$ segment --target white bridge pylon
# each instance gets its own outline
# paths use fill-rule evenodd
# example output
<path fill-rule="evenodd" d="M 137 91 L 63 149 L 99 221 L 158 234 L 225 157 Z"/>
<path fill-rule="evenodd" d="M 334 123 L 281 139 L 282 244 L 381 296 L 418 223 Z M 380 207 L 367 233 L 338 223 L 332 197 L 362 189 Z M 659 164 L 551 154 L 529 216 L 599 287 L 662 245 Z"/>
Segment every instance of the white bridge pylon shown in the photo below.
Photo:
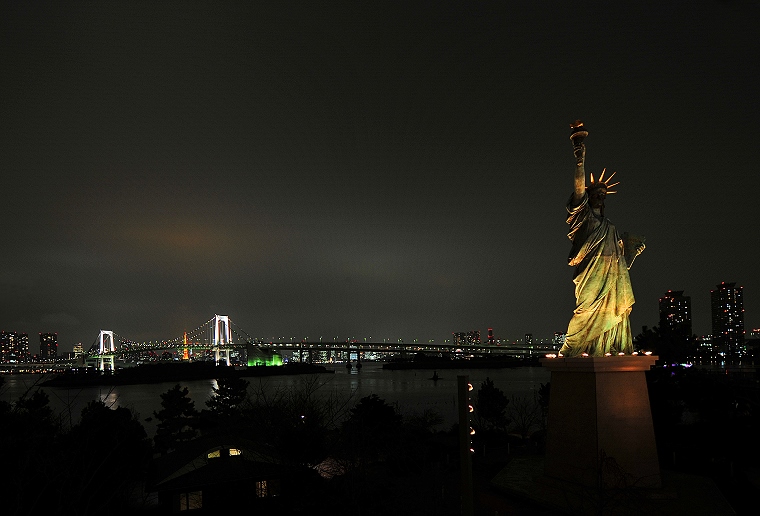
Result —
<path fill-rule="evenodd" d="M 103 330 L 100 331 L 99 340 L 98 355 L 96 359 L 96 368 L 101 371 L 105 371 L 106 362 L 108 363 L 111 371 L 115 371 L 114 357 L 116 352 L 116 344 L 115 344 L 113 331 Z"/>
<path fill-rule="evenodd" d="M 223 345 L 232 343 L 232 331 L 230 325 L 229 317 L 225 315 L 221 315 L 215 314 L 213 321 L 213 347 L 215 354 L 215 363 L 219 365 L 220 356 L 223 355 L 227 366 L 230 366 L 230 348 L 220 349 Z"/>

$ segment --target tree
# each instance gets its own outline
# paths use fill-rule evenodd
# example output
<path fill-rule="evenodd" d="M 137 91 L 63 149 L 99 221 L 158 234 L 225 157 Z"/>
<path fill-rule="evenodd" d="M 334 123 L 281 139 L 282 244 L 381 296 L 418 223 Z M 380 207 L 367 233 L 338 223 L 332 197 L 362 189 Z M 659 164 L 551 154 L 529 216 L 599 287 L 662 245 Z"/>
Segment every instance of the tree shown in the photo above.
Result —
<path fill-rule="evenodd" d="M 118 513 L 136 502 L 135 492 L 140 492 L 140 484 L 145 477 L 152 450 L 145 429 L 130 409 L 124 407 L 110 408 L 101 400 L 97 399 L 88 403 L 82 411 L 80 421 L 68 434 L 61 436 L 63 455 L 61 462 L 67 465 L 67 474 L 58 481 L 60 492 L 60 512 L 90 514 Z M 103 481 L 107 482 L 108 489 L 102 489 Z"/>
<path fill-rule="evenodd" d="M 404 414 L 404 425 L 413 432 L 427 434 L 432 432 L 434 428 L 440 425 L 444 422 L 443 416 L 438 412 L 432 409 L 426 408 L 420 413 Z"/>
<path fill-rule="evenodd" d="M 524 396 L 517 396 L 513 395 L 507 412 L 512 422 L 512 429 L 516 432 L 524 439 L 528 438 L 533 430 L 541 425 L 542 417 L 541 407 L 536 401 Z"/>
<path fill-rule="evenodd" d="M 154 439 L 155 446 L 162 454 L 175 449 L 178 443 L 195 438 L 197 433 L 198 413 L 194 406 L 194 402 L 188 397 L 189 391 L 187 387 L 182 388 L 177 384 L 161 396 L 161 403 L 162 409 L 153 415 L 159 420 Z"/>
<path fill-rule="evenodd" d="M 646 326 L 642 327 L 642 331 L 634 340 L 636 349 L 640 351 L 650 351 L 660 357 L 660 361 L 664 364 L 680 364 L 685 362 L 696 354 L 696 336 L 688 334 L 684 328 L 678 327 L 671 329 L 667 327 L 663 328 L 657 325 L 650 329 Z"/>
<path fill-rule="evenodd" d="M 344 425 L 360 427 L 367 430 L 377 431 L 381 432 L 389 429 L 398 427 L 401 423 L 402 419 L 401 415 L 397 414 L 395 408 L 375 394 L 362 398 L 350 411 L 350 416 Z"/>
<path fill-rule="evenodd" d="M 353 462 L 366 460 L 370 461 L 383 460 L 393 454 L 393 450 L 398 441 L 399 435 L 402 425 L 402 416 L 396 412 L 395 408 L 375 394 L 363 398 L 351 409 L 348 419 L 343 423 L 342 428 L 343 441 L 346 446 L 345 450 Z"/>
<path fill-rule="evenodd" d="M 242 378 L 232 377 L 224 377 L 216 379 L 216 385 L 213 389 L 214 395 L 206 401 L 206 405 L 215 416 L 220 419 L 229 419 L 238 414 L 245 404 L 248 399 L 247 389 L 250 383 Z"/>
<path fill-rule="evenodd" d="M 249 433 L 276 451 L 283 462 L 292 465 L 315 465 L 323 461 L 328 453 L 328 435 L 345 415 L 349 398 L 344 401 L 333 394 L 325 395 L 319 393 L 328 381 L 318 375 L 300 377 L 297 384 L 288 388 L 269 391 L 264 383 L 254 386 L 250 400 L 243 412 Z"/>
<path fill-rule="evenodd" d="M 5 445 L 3 452 L 3 469 L 13 473 L 0 483 L 0 497 L 3 501 L 4 513 L 15 514 L 42 512 L 56 508 L 51 503 L 51 497 L 43 495 L 56 489 L 61 473 L 61 462 L 58 458 L 59 449 L 56 445 L 56 439 L 60 431 L 60 427 L 49 405 L 49 397 L 45 392 L 37 388 L 26 392 L 13 403 L 0 402 L 0 439 Z"/>
<path fill-rule="evenodd" d="M 506 411 L 509 401 L 503 392 L 495 386 L 493 381 L 487 377 L 477 392 L 473 405 L 475 412 L 475 424 L 485 430 L 504 430 L 510 422 L 507 416 Z"/>

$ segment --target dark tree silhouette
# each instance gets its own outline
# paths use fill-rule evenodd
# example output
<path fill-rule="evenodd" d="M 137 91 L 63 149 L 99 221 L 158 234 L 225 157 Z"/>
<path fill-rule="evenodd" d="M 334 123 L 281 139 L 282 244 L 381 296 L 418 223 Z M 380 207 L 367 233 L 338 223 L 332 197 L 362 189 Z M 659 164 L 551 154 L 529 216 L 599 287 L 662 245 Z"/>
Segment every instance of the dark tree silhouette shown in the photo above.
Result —
<path fill-rule="evenodd" d="M 0 485 L 0 497 L 3 501 L 3 512 L 10 514 L 31 514 L 37 510 L 44 511 L 55 508 L 48 493 L 56 489 L 60 475 L 60 462 L 57 458 L 58 449 L 56 441 L 60 428 L 50 408 L 48 395 L 42 390 L 37 389 L 26 393 L 13 403 L 0 402 L 0 439 L 5 445 L 3 452 L 3 469 L 7 472 L 11 472 Z"/>
<path fill-rule="evenodd" d="M 396 411 L 394 407 L 390 405 L 384 400 L 380 398 L 375 394 L 363 398 L 351 409 L 349 418 L 345 425 L 349 426 L 354 425 L 367 430 L 371 430 L 379 429 L 381 431 L 392 428 L 396 428 L 401 424 L 402 418 Z"/>
<path fill-rule="evenodd" d="M 512 423 L 512 430 L 520 435 L 523 439 L 527 439 L 531 434 L 533 430 L 537 430 L 541 426 L 542 416 L 541 407 L 536 400 L 528 397 L 512 395 L 507 411 Z"/>
<path fill-rule="evenodd" d="M 132 411 L 124 407 L 110 408 L 102 400 L 92 400 L 82 410 L 80 422 L 61 438 L 63 454 L 62 463 L 67 465 L 67 475 L 59 482 L 62 513 L 103 514 L 118 514 L 129 507 L 137 510 L 141 483 L 145 476 L 152 452 L 151 445 L 144 428 Z M 104 482 L 109 486 L 103 490 Z"/>
<path fill-rule="evenodd" d="M 360 399 L 358 403 L 350 410 L 350 415 L 341 427 L 346 451 L 349 457 L 355 461 L 369 460 L 367 461 L 384 460 L 393 455 L 402 425 L 402 416 L 396 412 L 395 408 L 375 394 Z"/>
<path fill-rule="evenodd" d="M 188 396 L 189 392 L 187 387 L 182 388 L 178 383 L 161 396 L 162 409 L 153 415 L 159 420 L 154 439 L 156 449 L 163 454 L 176 448 L 177 444 L 195 438 L 197 434 L 198 413 L 194 406 L 194 402 Z"/>
<path fill-rule="evenodd" d="M 229 419 L 238 414 L 245 405 L 248 398 L 247 390 L 249 386 L 249 382 L 242 378 L 228 377 L 223 377 L 216 380 L 216 385 L 213 389 L 214 395 L 206 401 L 206 405 L 215 416 L 221 419 Z"/>
<path fill-rule="evenodd" d="M 315 375 L 300 378 L 298 384 L 286 389 L 278 389 L 273 392 L 268 391 L 262 383 L 253 389 L 250 402 L 243 412 L 250 436 L 254 436 L 277 452 L 283 462 L 289 464 L 314 465 L 320 463 L 327 456 L 328 438 L 329 431 L 335 428 L 345 414 L 347 401 L 338 400 L 334 395 L 321 395 L 317 393 L 325 386 L 325 380 Z"/>
<path fill-rule="evenodd" d="M 331 513 L 340 514 L 458 514 L 458 491 L 453 486 L 458 468 L 448 459 L 457 452 L 457 433 L 439 434 L 431 430 L 443 420 L 432 411 L 403 418 L 395 407 L 374 394 L 363 398 L 349 412 L 349 417 L 341 424 L 339 446 L 331 456 L 338 467 L 328 486 L 330 495 L 342 501 L 337 509 L 330 508 Z"/>
<path fill-rule="evenodd" d="M 680 364 L 695 356 L 696 352 L 696 335 L 690 335 L 682 328 L 669 329 L 657 325 L 652 328 L 644 326 L 641 333 L 635 337 L 634 342 L 635 348 L 640 351 L 650 351 L 659 357 L 661 363 L 666 364 Z"/>
<path fill-rule="evenodd" d="M 510 421 L 507 415 L 507 408 L 509 401 L 505 394 L 499 388 L 495 387 L 493 380 L 487 377 L 478 390 L 473 405 L 475 412 L 475 424 L 485 430 L 505 430 Z"/>

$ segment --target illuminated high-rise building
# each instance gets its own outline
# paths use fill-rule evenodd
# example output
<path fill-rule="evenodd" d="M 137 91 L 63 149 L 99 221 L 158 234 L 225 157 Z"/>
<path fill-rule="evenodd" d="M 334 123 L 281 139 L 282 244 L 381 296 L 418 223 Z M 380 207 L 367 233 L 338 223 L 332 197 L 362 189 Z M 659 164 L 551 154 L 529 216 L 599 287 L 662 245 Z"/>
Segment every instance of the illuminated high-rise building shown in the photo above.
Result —
<path fill-rule="evenodd" d="M 25 363 L 30 361 L 31 357 L 29 343 L 29 338 L 28 333 L 18 333 L 18 342 L 17 346 L 18 354 L 18 360 Z"/>
<path fill-rule="evenodd" d="M 495 341 L 492 328 L 488 328 L 488 332 L 487 341 L 488 345 L 494 345 L 495 343 Z"/>
<path fill-rule="evenodd" d="M 40 347 L 40 355 L 39 357 L 41 361 L 50 360 L 55 360 L 57 357 L 58 346 L 57 337 L 57 333 L 39 333 Z"/>
<path fill-rule="evenodd" d="M 16 332 L 10 332 L 0 331 L 0 363 L 11 363 L 15 362 L 16 355 L 15 351 L 17 346 L 18 336 Z"/>
<path fill-rule="evenodd" d="M 29 344 L 28 333 L 7 332 L 3 331 L 0 334 L 0 362 L 5 363 L 25 363 L 30 361 Z"/>
<path fill-rule="evenodd" d="M 481 343 L 479 330 L 474 330 L 466 333 L 464 332 L 456 332 L 452 333 L 452 343 L 459 346 L 468 345 L 478 345 Z"/>
<path fill-rule="evenodd" d="M 734 356 L 744 345 L 744 320 L 743 297 L 743 287 L 736 287 L 734 283 L 721 282 L 711 292 L 712 334 L 713 346 L 720 352 L 724 352 L 728 356 Z"/>
<path fill-rule="evenodd" d="M 713 349 L 712 335 L 705 335 L 697 337 L 696 341 L 698 350 L 712 354 L 714 347 Z"/>
<path fill-rule="evenodd" d="M 661 331 L 666 331 L 670 333 L 679 333 L 690 337 L 692 333 L 691 304 L 691 300 L 690 296 L 684 296 L 682 291 L 675 291 L 669 290 L 659 300 L 659 316 L 660 320 L 659 325 Z"/>

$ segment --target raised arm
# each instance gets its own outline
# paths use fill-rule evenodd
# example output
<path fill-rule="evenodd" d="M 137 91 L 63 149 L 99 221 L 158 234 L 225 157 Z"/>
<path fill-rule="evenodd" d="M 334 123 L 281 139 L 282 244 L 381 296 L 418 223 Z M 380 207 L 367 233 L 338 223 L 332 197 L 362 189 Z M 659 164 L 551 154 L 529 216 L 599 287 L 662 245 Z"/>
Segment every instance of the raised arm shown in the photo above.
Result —
<path fill-rule="evenodd" d="M 585 145 L 581 142 L 580 145 L 574 146 L 574 153 L 576 160 L 574 176 L 573 205 L 581 202 L 586 190 L 585 169 L 584 165 L 585 161 Z"/>

